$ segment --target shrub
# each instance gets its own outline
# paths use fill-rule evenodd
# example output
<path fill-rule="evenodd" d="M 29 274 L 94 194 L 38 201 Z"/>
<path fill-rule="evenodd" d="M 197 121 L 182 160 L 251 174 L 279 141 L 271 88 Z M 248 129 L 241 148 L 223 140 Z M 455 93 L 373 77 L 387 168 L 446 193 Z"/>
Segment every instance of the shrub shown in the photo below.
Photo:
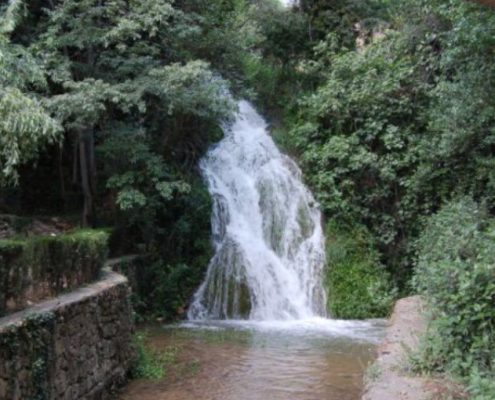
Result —
<path fill-rule="evenodd" d="M 98 276 L 105 260 L 107 253 L 107 243 L 108 235 L 105 231 L 89 230 L 80 230 L 71 233 L 53 236 L 38 236 L 13 240 L 0 240 L 0 315 L 6 311 L 8 302 L 12 304 L 9 308 L 17 309 L 25 306 L 28 300 L 38 300 L 43 297 L 56 295 L 63 291 L 95 280 Z"/>
<path fill-rule="evenodd" d="M 169 321 L 182 317 L 194 293 L 202 281 L 213 253 L 211 237 L 211 200 L 205 183 L 197 178 L 188 180 L 191 186 L 190 192 L 175 201 L 173 205 L 163 204 L 162 208 L 155 218 L 139 223 L 139 229 L 143 229 L 141 238 L 145 237 L 147 241 L 137 248 L 143 256 L 138 259 L 130 266 L 123 268 L 124 275 L 130 276 L 133 286 L 133 306 L 139 317 L 147 318 L 162 317 Z"/>
<path fill-rule="evenodd" d="M 156 318 L 163 318 L 170 322 L 184 317 L 189 303 L 202 280 L 208 263 L 207 259 L 203 264 L 169 264 L 161 260 L 154 259 L 150 256 L 143 256 L 137 258 L 130 263 L 120 265 L 120 272 L 128 277 L 132 287 L 132 304 L 138 320 L 146 320 Z"/>
<path fill-rule="evenodd" d="M 328 297 L 328 310 L 333 317 L 348 319 L 358 319 L 388 316 L 395 294 L 390 284 L 388 274 L 380 263 L 378 253 L 373 246 L 368 232 L 363 228 L 344 229 L 335 224 L 331 224 L 326 228 L 327 246 L 327 257 L 326 282 Z"/>
<path fill-rule="evenodd" d="M 39 236 L 28 240 L 23 256 L 23 263 L 28 265 L 35 270 L 39 271 L 41 277 L 45 275 L 51 277 L 51 282 L 59 290 L 65 287 L 89 282 L 97 278 L 107 254 L 107 245 L 108 235 L 105 231 L 85 230 L 80 230 L 72 233 L 53 236 Z"/>
<path fill-rule="evenodd" d="M 493 386 L 486 383 L 494 380 L 495 352 L 495 249 L 493 242 L 495 235 L 495 219 L 489 217 L 486 209 L 469 198 L 462 198 L 446 205 L 435 215 L 430 218 L 425 230 L 418 240 L 418 257 L 414 281 L 416 288 L 426 299 L 431 309 L 429 329 L 420 359 L 420 367 L 428 371 L 451 372 L 465 378 L 470 384 L 470 389 L 477 399 L 493 398 L 495 394 Z M 487 391 L 492 395 L 485 395 Z"/>

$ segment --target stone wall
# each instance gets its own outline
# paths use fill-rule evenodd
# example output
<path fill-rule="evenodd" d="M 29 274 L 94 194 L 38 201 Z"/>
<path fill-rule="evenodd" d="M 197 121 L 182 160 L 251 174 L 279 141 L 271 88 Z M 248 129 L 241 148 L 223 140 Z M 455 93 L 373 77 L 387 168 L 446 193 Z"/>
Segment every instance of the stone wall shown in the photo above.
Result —
<path fill-rule="evenodd" d="M 113 389 L 124 382 L 134 357 L 134 352 L 131 344 L 133 331 L 132 316 L 127 279 L 117 273 L 105 271 L 102 278 L 97 282 L 51 300 L 40 303 L 33 307 L 0 319 L 0 400 L 54 400 L 101 399 L 106 398 Z"/>

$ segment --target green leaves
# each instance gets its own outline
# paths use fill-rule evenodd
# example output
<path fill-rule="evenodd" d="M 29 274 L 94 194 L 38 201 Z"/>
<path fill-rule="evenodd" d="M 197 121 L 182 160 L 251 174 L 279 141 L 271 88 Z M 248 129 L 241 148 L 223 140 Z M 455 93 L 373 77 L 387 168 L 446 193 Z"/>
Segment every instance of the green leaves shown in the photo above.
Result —
<path fill-rule="evenodd" d="M 342 227 L 332 223 L 327 226 L 326 232 L 327 246 L 327 264 L 325 282 L 328 288 L 328 310 L 333 318 L 359 319 L 385 317 L 389 314 L 396 292 L 390 282 L 390 277 L 385 270 L 379 259 L 379 254 L 376 249 L 368 231 L 362 227 Z"/>
<path fill-rule="evenodd" d="M 484 388 L 484 379 L 493 379 L 495 366 L 493 356 L 495 349 L 495 311 L 493 304 L 495 297 L 495 284 L 493 279 L 495 272 L 495 249 L 492 244 L 495 233 L 495 220 L 487 215 L 487 210 L 468 198 L 461 198 L 446 205 L 435 215 L 429 219 L 425 230 L 418 240 L 418 258 L 415 274 L 415 286 L 425 297 L 431 308 L 430 330 L 421 360 L 423 368 L 430 370 L 451 371 L 464 377 L 471 379 L 472 391 L 482 396 L 474 398 L 485 399 L 482 393 L 488 396 L 493 395 L 493 386 Z"/>
<path fill-rule="evenodd" d="M 405 49 L 401 38 L 397 35 L 392 35 L 359 51 L 342 51 L 337 54 L 331 45 L 329 55 L 320 54 L 326 46 L 319 46 L 319 56 L 323 60 L 319 66 L 326 79 L 315 93 L 307 96 L 302 100 L 301 125 L 296 127 L 291 134 L 302 153 L 302 159 L 310 182 L 315 189 L 324 209 L 328 215 L 349 221 L 358 220 L 370 226 L 383 248 L 397 242 L 404 225 L 408 223 L 408 204 L 403 203 L 402 196 L 404 189 L 400 178 L 408 171 L 413 171 L 417 160 L 416 143 L 424 126 L 420 118 L 422 107 L 426 107 L 425 93 L 427 86 L 422 82 L 419 71 Z M 326 66 L 326 56 L 331 60 L 331 67 Z"/>
<path fill-rule="evenodd" d="M 429 2 L 419 0 L 410 2 L 391 2 L 387 7 L 390 19 L 385 23 L 362 20 L 360 32 L 364 45 L 355 50 L 353 45 L 342 46 L 342 37 L 331 31 L 315 46 L 313 60 L 304 63 L 306 73 L 320 80 L 319 86 L 300 99 L 289 140 L 299 154 L 308 180 L 328 217 L 349 223 L 359 222 L 370 229 L 389 267 L 405 287 L 411 273 L 412 239 L 418 235 L 425 215 L 429 215 L 457 194 L 470 194 L 491 202 L 495 200 L 495 180 L 493 154 L 495 123 L 495 72 L 493 61 L 495 15 L 494 11 L 459 0 Z M 333 1 L 326 4 L 319 2 L 301 2 L 317 21 L 328 10 L 342 9 L 348 2 Z"/>
<path fill-rule="evenodd" d="M 15 28 L 18 22 L 21 18 L 24 13 L 25 7 L 24 0 L 10 0 L 6 6 L 0 7 L 0 11 L 3 13 L 0 16 L 0 36 L 9 35 Z"/>
<path fill-rule="evenodd" d="M 177 63 L 151 70 L 145 82 L 147 91 L 156 95 L 163 99 L 169 115 L 176 113 L 189 114 L 194 114 L 199 117 L 211 119 L 218 121 L 230 117 L 234 110 L 234 100 L 229 96 L 227 82 L 213 73 L 210 69 L 208 64 L 203 61 L 195 60 L 182 65 Z"/>
<path fill-rule="evenodd" d="M 180 180 L 174 180 L 174 175 L 170 172 L 170 168 L 159 155 L 152 151 L 149 144 L 140 131 L 126 130 L 121 133 L 112 132 L 107 138 L 104 144 L 100 146 L 99 151 L 105 158 L 106 163 L 112 166 L 111 175 L 107 182 L 107 188 L 118 190 L 116 202 L 120 209 L 126 211 L 131 211 L 139 218 L 139 211 L 145 208 L 149 215 L 155 215 L 165 202 L 172 200 L 175 194 L 186 194 L 189 190 L 189 185 Z M 130 166 L 126 163 L 122 163 L 121 155 L 125 153 Z"/>
<path fill-rule="evenodd" d="M 11 32 L 15 26 L 15 17 L 22 6 L 21 1 L 15 1 L 10 4 L 1 20 L 2 27 L 0 33 L 0 186 L 10 183 L 18 183 L 18 169 L 21 164 L 36 158 L 41 146 L 48 143 L 52 143 L 57 140 L 61 131 L 60 125 L 47 114 L 41 103 L 33 94 L 27 91 L 34 86 L 44 87 L 46 83 L 44 78 L 42 69 L 38 66 L 35 59 L 24 49 L 20 46 L 12 45 L 9 39 L 5 34 Z"/>
<path fill-rule="evenodd" d="M 69 0 L 54 3 L 46 10 L 38 10 L 34 35 L 28 35 L 29 51 L 43 61 L 49 86 L 43 88 L 44 104 L 65 129 L 67 138 L 74 141 L 74 177 L 80 176 L 81 189 L 84 193 L 84 220 L 90 224 L 94 219 L 95 202 L 98 198 L 97 167 L 105 171 L 101 176 L 108 183 L 103 186 L 110 192 L 120 210 L 135 223 L 154 226 L 158 214 L 179 195 L 186 195 L 189 189 L 180 175 L 178 163 L 190 165 L 196 162 L 209 143 L 221 121 L 228 119 L 234 110 L 234 103 L 228 95 L 228 83 L 213 72 L 208 62 L 196 59 L 191 39 L 199 37 L 204 20 L 185 3 L 176 3 L 168 0 L 124 1 Z M 99 161 L 94 155 L 103 153 L 106 157 Z M 128 135 L 121 134 L 116 127 L 122 128 Z M 121 149 L 122 153 L 116 154 L 112 149 Z"/>
<path fill-rule="evenodd" d="M 27 91 L 33 87 L 44 88 L 46 84 L 42 70 L 33 56 L 21 46 L 12 44 L 8 35 L 14 30 L 24 9 L 23 1 L 15 0 L 9 3 L 0 17 L 0 186 L 10 183 L 18 183 L 18 169 L 21 164 L 36 158 L 41 146 L 47 143 L 52 143 L 58 138 L 61 131 L 60 125 L 46 113 L 41 103 L 33 94 Z"/>
<path fill-rule="evenodd" d="M 60 127 L 57 122 L 48 116 L 37 101 L 26 96 L 18 89 L 10 87 L 0 88 L 0 183 L 4 180 L 12 181 L 16 182 L 18 176 L 17 169 L 21 164 L 36 157 L 40 147 L 43 144 L 53 142 L 57 139 L 60 132 Z"/>
<path fill-rule="evenodd" d="M 133 41 L 142 40 L 144 36 L 152 38 L 170 29 L 172 24 L 174 23 L 173 19 L 182 19 L 185 17 L 183 13 L 173 7 L 171 0 L 146 0 L 144 1 L 130 1 L 127 6 L 122 5 L 120 10 L 121 14 L 115 27 L 113 27 L 105 34 L 104 39 L 105 45 L 109 46 L 117 43 L 121 46 L 125 46 L 125 42 L 129 40 Z M 124 15 L 124 9 L 128 11 Z"/>
<path fill-rule="evenodd" d="M 66 129 L 74 131 L 83 130 L 96 125 L 107 109 L 106 103 L 112 102 L 117 104 L 124 95 L 107 83 L 91 78 L 81 81 L 76 82 L 72 81 L 64 82 L 64 88 L 67 92 L 63 94 L 51 96 L 47 101 L 47 106 L 57 118 L 57 119 L 63 123 Z"/>

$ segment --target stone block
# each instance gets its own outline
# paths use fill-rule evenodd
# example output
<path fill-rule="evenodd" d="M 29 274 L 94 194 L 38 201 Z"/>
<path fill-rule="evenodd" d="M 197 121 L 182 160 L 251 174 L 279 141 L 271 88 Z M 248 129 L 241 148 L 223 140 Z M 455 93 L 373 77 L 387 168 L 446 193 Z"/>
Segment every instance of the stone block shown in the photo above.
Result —
<path fill-rule="evenodd" d="M 104 397 L 116 384 L 125 382 L 126 372 L 130 369 L 134 355 L 131 343 L 133 329 L 132 312 L 129 306 L 129 290 L 126 279 L 121 275 L 111 272 L 106 272 L 101 280 L 93 284 L 36 305 L 26 310 L 0 319 L 0 399 L 17 400 L 33 398 L 40 389 L 33 377 L 32 365 L 34 360 L 42 360 L 37 367 L 46 379 L 41 384 L 50 391 L 50 400 L 95 400 Z M 42 320 L 48 315 L 53 315 L 53 324 L 38 325 L 31 322 L 27 325 L 28 316 L 30 321 Z"/>

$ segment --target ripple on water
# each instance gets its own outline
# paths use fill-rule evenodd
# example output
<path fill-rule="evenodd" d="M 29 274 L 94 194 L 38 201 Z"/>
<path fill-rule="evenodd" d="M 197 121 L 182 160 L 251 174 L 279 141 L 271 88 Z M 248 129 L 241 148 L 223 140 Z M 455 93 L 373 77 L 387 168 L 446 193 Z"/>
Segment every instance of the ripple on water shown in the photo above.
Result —
<path fill-rule="evenodd" d="M 180 347 L 179 361 L 163 381 L 152 381 L 138 380 L 131 382 L 121 395 L 120 400 L 307 400 L 358 400 L 362 389 L 362 378 L 364 369 L 373 360 L 376 343 L 383 337 L 385 324 L 383 320 L 367 321 L 342 321 L 317 319 L 302 321 L 264 322 L 242 321 L 214 321 L 188 322 L 180 325 L 150 328 L 150 345 L 159 350 L 172 345 Z"/>

